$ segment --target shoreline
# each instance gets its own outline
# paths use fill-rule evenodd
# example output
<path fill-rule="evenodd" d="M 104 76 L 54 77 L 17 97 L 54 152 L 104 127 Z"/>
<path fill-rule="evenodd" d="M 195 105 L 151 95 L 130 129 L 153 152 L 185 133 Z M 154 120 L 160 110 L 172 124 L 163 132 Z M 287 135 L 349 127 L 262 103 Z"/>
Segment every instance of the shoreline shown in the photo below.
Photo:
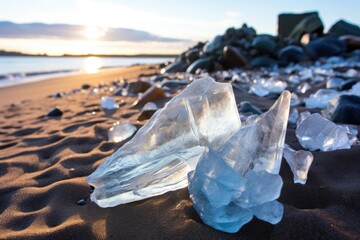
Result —
<path fill-rule="evenodd" d="M 99 72 L 87 74 L 85 73 L 77 73 L 64 76 L 58 76 L 44 79 L 40 81 L 28 82 L 17 85 L 0 87 L 0 106 L 24 100 L 32 100 L 41 97 L 45 97 L 58 92 L 65 91 L 69 91 L 76 88 L 81 88 L 82 84 L 96 85 L 102 83 L 104 83 L 121 78 L 136 78 L 140 73 L 144 74 L 155 73 L 156 69 L 154 69 L 156 64 L 146 64 L 142 65 L 137 65 L 125 67 L 108 68 L 99 70 Z"/>

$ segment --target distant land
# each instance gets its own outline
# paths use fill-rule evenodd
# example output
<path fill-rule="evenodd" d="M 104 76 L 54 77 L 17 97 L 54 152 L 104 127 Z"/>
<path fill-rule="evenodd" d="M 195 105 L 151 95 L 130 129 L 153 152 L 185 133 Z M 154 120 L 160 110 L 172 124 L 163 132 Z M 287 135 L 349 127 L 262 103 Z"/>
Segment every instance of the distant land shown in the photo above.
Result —
<path fill-rule="evenodd" d="M 90 56 L 99 57 L 162 57 L 166 58 L 171 57 L 175 57 L 179 55 L 173 54 L 144 54 L 126 55 L 116 54 L 112 55 L 106 54 L 84 54 L 78 55 L 68 54 L 64 54 L 60 56 L 49 56 L 46 54 L 31 54 L 13 51 L 0 50 L 0 56 L 22 56 L 27 57 L 25 56 L 34 57 L 92 57 Z"/>

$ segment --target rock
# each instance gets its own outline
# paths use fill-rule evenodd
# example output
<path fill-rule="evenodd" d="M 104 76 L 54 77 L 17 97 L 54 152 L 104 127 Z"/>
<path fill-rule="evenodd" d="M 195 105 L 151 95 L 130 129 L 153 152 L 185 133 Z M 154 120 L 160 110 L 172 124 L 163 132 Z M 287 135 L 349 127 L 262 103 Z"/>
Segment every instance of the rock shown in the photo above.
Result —
<path fill-rule="evenodd" d="M 330 34 L 336 36 L 352 35 L 353 36 L 360 36 L 360 30 L 359 26 L 352 24 L 349 23 L 343 20 L 340 20 L 331 26 L 328 32 Z"/>
<path fill-rule="evenodd" d="M 57 107 L 54 107 L 56 108 L 53 108 L 47 112 L 49 113 L 46 114 L 46 116 L 51 117 L 55 117 L 60 116 L 64 113 Z"/>
<path fill-rule="evenodd" d="M 324 27 L 322 22 L 317 12 L 314 12 L 309 14 L 309 15 L 305 17 L 299 22 L 297 24 L 292 30 L 289 36 L 290 39 L 294 39 L 296 42 L 300 42 L 301 38 L 306 34 L 318 36 L 321 36 L 323 32 Z"/>
<path fill-rule="evenodd" d="M 273 67 L 278 63 L 275 60 L 267 56 L 260 56 L 253 58 L 250 62 L 250 64 L 251 66 L 256 68 L 265 67 Z"/>
<path fill-rule="evenodd" d="M 186 63 L 190 65 L 191 64 L 196 61 L 196 60 L 200 58 L 200 50 L 196 48 L 190 50 L 185 53 Z"/>
<path fill-rule="evenodd" d="M 360 36 L 346 35 L 347 36 L 342 36 L 339 38 L 340 40 L 345 42 L 348 51 L 353 51 L 357 49 L 360 49 Z"/>
<path fill-rule="evenodd" d="M 189 64 L 184 61 L 179 61 L 169 65 L 160 72 L 165 73 L 172 73 L 183 72 L 188 68 Z"/>
<path fill-rule="evenodd" d="M 222 44 L 222 37 L 221 35 L 217 35 L 213 40 L 205 44 L 204 49 L 203 47 L 204 52 L 210 54 L 216 52 L 217 50 L 222 48 L 223 47 Z"/>
<path fill-rule="evenodd" d="M 132 136 L 137 130 L 137 128 L 129 121 L 125 121 L 127 122 L 118 122 L 114 123 L 112 127 L 109 129 L 108 134 L 108 140 L 114 142 L 120 142 L 126 140 Z"/>
<path fill-rule="evenodd" d="M 134 107 L 143 106 L 147 103 L 159 100 L 166 98 L 166 96 L 163 89 L 153 86 L 146 91 L 139 100 L 134 103 Z"/>
<path fill-rule="evenodd" d="M 306 12 L 304 13 L 297 14 L 293 13 L 287 13 L 279 14 L 278 17 L 278 36 L 282 38 L 286 38 L 290 37 L 291 33 L 293 32 L 297 25 L 305 19 L 311 16 L 319 17 L 318 12 Z M 299 34 L 298 35 L 302 35 L 305 33 L 312 33 L 311 29 L 307 28 L 307 32 L 305 27 L 305 31 L 303 31 Z M 314 31 L 319 33 L 321 29 L 317 30 Z M 298 40 L 300 40 L 301 36 L 299 36 Z M 294 33 L 293 35 L 297 35 L 297 34 Z"/>
<path fill-rule="evenodd" d="M 344 42 L 335 37 L 331 36 L 326 36 L 312 41 L 308 44 L 305 47 L 305 51 L 308 56 L 313 59 L 317 59 L 321 57 L 326 57 L 335 56 L 340 54 L 346 51 L 346 46 Z"/>
<path fill-rule="evenodd" d="M 163 108 L 158 110 L 152 117 L 137 133 L 133 138 L 119 149 L 97 168 L 87 179 L 88 184 L 96 187 L 90 199 L 102 207 L 110 207 L 151 197 L 182 188 L 187 186 L 187 173 L 195 169 L 197 163 L 206 146 L 217 149 L 237 131 L 241 124 L 231 84 L 223 83 L 216 83 L 212 78 L 202 78 L 194 81 L 178 95 L 172 98 Z"/>
<path fill-rule="evenodd" d="M 90 88 L 91 86 L 90 85 L 85 83 L 85 84 L 82 85 L 81 89 L 86 90 Z"/>
<path fill-rule="evenodd" d="M 100 103 L 101 107 L 105 110 L 114 110 L 118 108 L 119 108 L 119 106 L 113 98 L 107 96 L 103 96 Z"/>
<path fill-rule="evenodd" d="M 334 122 L 338 123 L 353 124 L 360 125 L 360 98 L 359 96 L 351 95 L 341 95 L 343 96 L 338 96 L 332 99 L 326 106 L 322 111 L 322 114 L 327 118 Z"/>
<path fill-rule="evenodd" d="M 155 110 L 143 110 L 137 119 L 138 121 L 142 121 L 150 119 L 154 114 L 157 111 Z"/>
<path fill-rule="evenodd" d="M 290 45 L 279 50 L 278 55 L 279 60 L 282 62 L 286 63 L 286 64 L 294 62 L 296 63 L 302 61 L 306 59 L 306 56 L 302 48 L 298 46 Z"/>
<path fill-rule="evenodd" d="M 132 81 L 134 82 L 129 82 L 126 88 L 126 91 L 127 95 L 133 96 L 137 96 L 139 94 L 137 93 L 142 93 L 146 91 L 152 86 L 151 83 L 144 81 Z"/>
<path fill-rule="evenodd" d="M 284 151 L 284 157 L 290 168 L 294 176 L 294 183 L 306 184 L 307 178 L 308 172 L 313 161 L 313 155 L 311 152 L 302 150 L 296 151 L 285 144 Z"/>
<path fill-rule="evenodd" d="M 343 91 L 351 89 L 354 85 L 358 83 L 358 81 L 354 80 L 350 80 L 352 79 L 345 81 L 340 88 L 341 91 Z"/>
<path fill-rule="evenodd" d="M 230 46 L 225 46 L 223 51 L 224 59 L 224 64 L 225 64 L 227 68 L 241 68 L 247 65 L 247 61 L 245 57 L 243 55 L 240 50 L 234 47 Z"/>
<path fill-rule="evenodd" d="M 248 101 L 244 101 L 239 104 L 239 112 L 242 113 L 249 113 L 249 112 L 253 114 L 261 115 L 262 113 L 262 111 L 258 108 L 249 102 Z"/>
<path fill-rule="evenodd" d="M 258 50 L 259 51 L 266 53 L 270 53 L 274 52 L 277 46 L 277 45 L 273 36 L 264 34 L 260 35 L 258 35 L 253 39 L 252 43 L 252 47 Z"/>
<path fill-rule="evenodd" d="M 328 120 L 317 113 L 312 114 L 300 123 L 296 129 L 296 136 L 303 147 L 312 151 L 316 150 L 327 151 L 331 151 L 341 149 L 350 149 L 351 145 L 345 129 Z"/>
<path fill-rule="evenodd" d="M 213 58 L 211 57 L 204 57 L 206 58 L 201 58 L 192 63 L 186 70 L 187 73 L 191 73 L 193 74 L 199 69 L 204 69 L 208 71 L 210 71 L 213 65 Z"/>
<path fill-rule="evenodd" d="M 78 205 L 85 205 L 86 203 L 86 198 L 85 200 L 84 198 L 79 200 L 75 203 Z"/>
<path fill-rule="evenodd" d="M 237 232 L 241 227 L 252 219 L 254 215 L 260 219 L 275 224 L 281 220 L 283 213 L 283 208 L 281 204 L 274 201 L 279 197 L 283 183 L 279 174 L 282 156 L 282 152 L 285 136 L 291 96 L 287 90 L 279 98 L 269 111 L 253 122 L 242 127 L 218 150 L 208 147 L 201 157 L 195 170 L 188 174 L 189 192 L 195 209 L 205 223 L 216 229 L 230 233 Z"/>

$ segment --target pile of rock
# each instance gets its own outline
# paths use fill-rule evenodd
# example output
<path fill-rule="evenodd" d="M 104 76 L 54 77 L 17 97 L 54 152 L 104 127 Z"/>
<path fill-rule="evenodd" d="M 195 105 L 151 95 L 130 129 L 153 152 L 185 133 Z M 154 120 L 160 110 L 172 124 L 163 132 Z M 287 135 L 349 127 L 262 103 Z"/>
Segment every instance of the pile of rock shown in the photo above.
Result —
<path fill-rule="evenodd" d="M 239 29 L 231 28 L 227 29 L 223 35 L 219 35 L 209 42 L 203 43 L 199 43 L 178 56 L 173 64 L 167 66 L 163 71 L 165 73 L 183 72 L 194 73 L 204 70 L 209 72 L 227 69 L 238 68 L 258 68 L 263 67 L 286 66 L 291 63 L 295 63 L 305 61 L 312 61 L 324 57 L 343 55 L 349 52 L 360 48 L 360 28 L 356 26 L 341 20 L 334 24 L 325 35 L 323 31 L 324 29 L 323 24 L 317 12 L 311 12 L 302 14 L 280 14 L 278 20 L 278 36 L 274 36 L 266 34 L 257 34 L 254 28 L 249 27 L 245 24 Z"/>

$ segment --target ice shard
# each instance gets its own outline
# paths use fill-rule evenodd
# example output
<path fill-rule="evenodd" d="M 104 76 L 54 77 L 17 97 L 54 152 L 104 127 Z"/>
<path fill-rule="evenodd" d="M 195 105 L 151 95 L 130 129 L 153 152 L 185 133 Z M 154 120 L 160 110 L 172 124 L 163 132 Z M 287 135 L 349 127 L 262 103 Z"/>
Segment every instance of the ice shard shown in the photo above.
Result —
<path fill-rule="evenodd" d="M 125 140 L 129 138 L 136 132 L 137 128 L 129 121 L 124 121 L 126 122 L 118 122 L 114 123 L 112 127 L 109 129 L 108 134 L 108 140 L 111 141 L 116 142 L 120 142 Z"/>
<path fill-rule="evenodd" d="M 106 110 L 113 110 L 119 108 L 119 106 L 113 98 L 107 96 L 103 96 L 100 103 L 102 108 Z"/>
<path fill-rule="evenodd" d="M 303 121 L 298 125 L 295 133 L 300 143 L 303 147 L 312 151 L 316 150 L 327 151 L 331 151 L 341 149 L 350 149 L 351 145 L 350 141 L 347 134 L 347 130 L 340 126 L 338 126 L 334 123 L 323 117 L 318 113 L 314 113 L 316 114 L 312 114 Z"/>
<path fill-rule="evenodd" d="M 217 83 L 211 78 L 207 77 L 195 80 L 181 93 L 173 98 L 161 109 L 157 111 L 151 118 L 137 133 L 133 138 L 119 149 L 104 162 L 87 178 L 87 183 L 95 187 L 91 196 L 92 200 L 102 207 L 108 207 L 139 200 L 162 194 L 168 191 L 176 190 L 187 186 L 187 173 L 195 169 L 196 164 L 207 146 L 218 150 L 240 127 L 241 123 L 231 84 Z"/>
<path fill-rule="evenodd" d="M 244 225 L 252 219 L 254 215 L 258 218 L 273 224 L 277 223 L 281 220 L 283 213 L 283 206 L 275 200 L 279 197 L 283 182 L 279 174 L 290 105 L 291 93 L 285 90 L 269 111 L 243 126 L 225 143 L 217 150 L 210 147 L 205 150 L 195 170 L 188 174 L 190 196 L 197 212 L 205 223 L 216 229 L 231 233 L 236 232 Z"/>
<path fill-rule="evenodd" d="M 290 167 L 291 171 L 293 172 L 294 178 L 294 183 L 306 184 L 307 178 L 308 172 L 313 161 L 313 155 L 311 152 L 302 150 L 296 151 L 288 146 L 286 145 L 284 148 L 284 157 Z"/>

